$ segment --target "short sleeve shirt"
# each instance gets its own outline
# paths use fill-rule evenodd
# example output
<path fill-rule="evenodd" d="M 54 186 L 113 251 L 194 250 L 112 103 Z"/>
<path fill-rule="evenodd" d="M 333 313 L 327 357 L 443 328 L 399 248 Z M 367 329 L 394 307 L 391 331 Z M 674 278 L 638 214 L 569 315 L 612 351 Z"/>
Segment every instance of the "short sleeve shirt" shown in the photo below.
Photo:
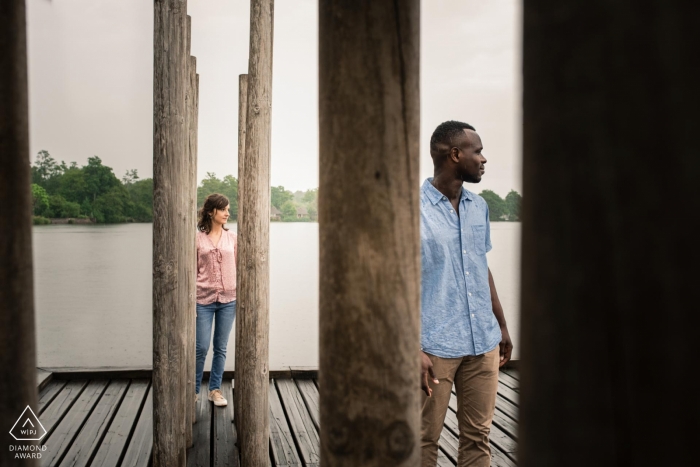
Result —
<path fill-rule="evenodd" d="M 228 303 L 236 300 L 236 268 L 237 246 L 237 234 L 229 230 L 224 230 L 216 247 L 205 232 L 198 231 L 196 237 L 197 261 L 196 302 L 202 305 L 210 304 L 215 302 Z"/>
<path fill-rule="evenodd" d="M 420 200 L 421 264 L 422 271 L 421 290 L 421 347 L 424 352 L 443 358 L 454 358 L 484 354 L 494 349 L 501 341 L 501 331 L 492 309 L 486 254 L 491 248 L 488 205 L 483 198 L 462 188 L 458 214 L 448 199 L 432 185 L 432 178 L 428 178 L 421 187 Z"/>

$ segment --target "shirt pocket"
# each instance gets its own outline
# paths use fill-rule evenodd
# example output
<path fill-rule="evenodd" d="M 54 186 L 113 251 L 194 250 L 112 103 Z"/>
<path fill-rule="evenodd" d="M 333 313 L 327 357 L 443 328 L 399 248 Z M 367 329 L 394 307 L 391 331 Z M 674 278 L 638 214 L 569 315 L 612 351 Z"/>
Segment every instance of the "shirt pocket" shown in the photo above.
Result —
<path fill-rule="evenodd" d="M 486 225 L 473 225 L 472 229 L 474 244 L 475 253 L 478 255 L 486 255 Z"/>

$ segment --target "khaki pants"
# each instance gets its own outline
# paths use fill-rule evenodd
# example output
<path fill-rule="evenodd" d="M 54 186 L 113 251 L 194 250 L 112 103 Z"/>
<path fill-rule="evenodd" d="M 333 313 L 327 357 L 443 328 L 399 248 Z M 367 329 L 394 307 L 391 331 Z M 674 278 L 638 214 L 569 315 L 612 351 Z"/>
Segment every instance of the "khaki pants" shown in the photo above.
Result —
<path fill-rule="evenodd" d="M 435 384 L 429 379 L 429 383 L 432 390 L 432 396 L 428 397 L 423 393 L 421 442 L 422 454 L 422 467 L 436 467 L 438 443 L 443 426 L 450 399 L 452 387 L 454 382 L 457 396 L 457 415 L 460 433 L 459 440 L 458 467 L 489 467 L 491 462 L 491 452 L 489 444 L 490 429 L 494 411 L 498 384 L 499 360 L 499 346 L 484 355 L 449 359 L 429 355 L 433 365 L 434 373 L 440 384 Z"/>

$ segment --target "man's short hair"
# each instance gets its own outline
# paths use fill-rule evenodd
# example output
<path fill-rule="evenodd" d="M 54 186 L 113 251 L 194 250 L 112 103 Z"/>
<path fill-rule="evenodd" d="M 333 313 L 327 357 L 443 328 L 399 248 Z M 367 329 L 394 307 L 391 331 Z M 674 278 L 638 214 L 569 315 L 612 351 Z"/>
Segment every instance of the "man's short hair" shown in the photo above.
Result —
<path fill-rule="evenodd" d="M 462 135 L 465 129 L 476 131 L 474 127 L 467 123 L 451 120 L 442 123 L 435 129 L 431 137 L 430 146 L 431 153 L 436 153 L 438 150 L 438 145 L 443 144 L 453 148 L 454 144 L 455 138 Z"/>

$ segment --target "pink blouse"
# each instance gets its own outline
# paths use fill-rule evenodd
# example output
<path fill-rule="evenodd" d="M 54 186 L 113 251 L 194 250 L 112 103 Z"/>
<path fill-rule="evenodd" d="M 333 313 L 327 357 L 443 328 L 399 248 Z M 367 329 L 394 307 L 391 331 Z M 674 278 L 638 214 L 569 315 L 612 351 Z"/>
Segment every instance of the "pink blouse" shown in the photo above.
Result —
<path fill-rule="evenodd" d="M 203 305 L 211 304 L 215 302 L 228 303 L 236 300 L 236 269 L 237 247 L 237 234 L 231 231 L 224 230 L 216 247 L 214 245 L 208 235 L 202 231 L 198 231 L 196 236 L 197 260 L 196 303 Z"/>

